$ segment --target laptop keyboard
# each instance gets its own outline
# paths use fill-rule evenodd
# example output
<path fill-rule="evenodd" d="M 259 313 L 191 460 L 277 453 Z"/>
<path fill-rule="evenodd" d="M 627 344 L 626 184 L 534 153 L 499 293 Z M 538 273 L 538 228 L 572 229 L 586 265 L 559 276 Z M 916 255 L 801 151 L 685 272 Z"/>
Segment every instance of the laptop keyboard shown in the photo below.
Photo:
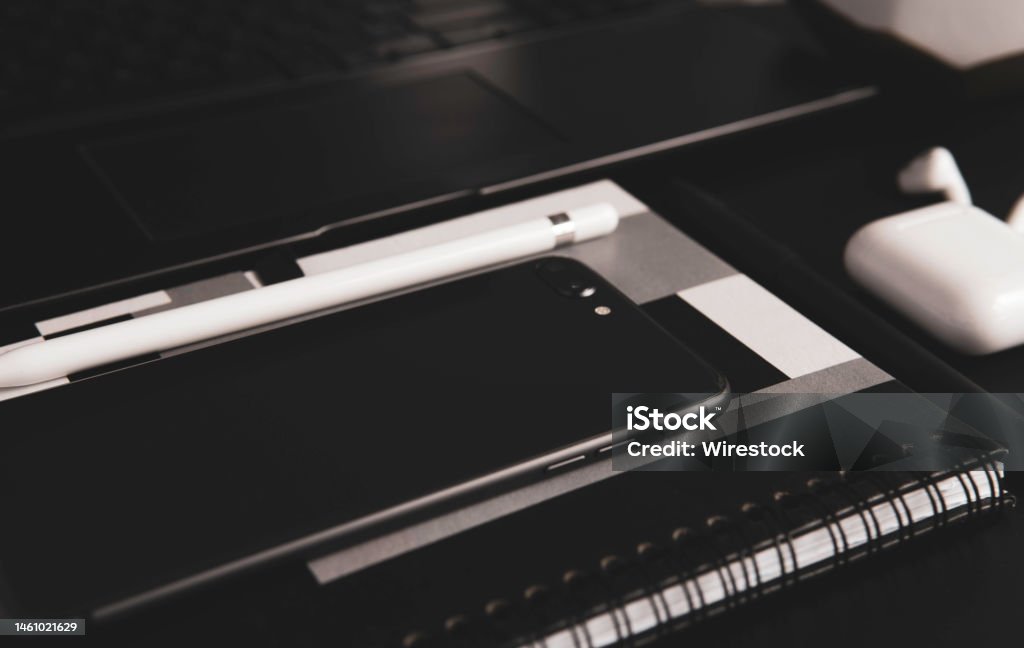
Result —
<path fill-rule="evenodd" d="M 524 32 L 562 27 L 573 23 L 633 13 L 678 0 L 217 0 L 5 0 L 0 6 L 0 124 L 135 102 L 269 84 L 356 71 L 400 61 L 421 54 L 497 39 Z"/>

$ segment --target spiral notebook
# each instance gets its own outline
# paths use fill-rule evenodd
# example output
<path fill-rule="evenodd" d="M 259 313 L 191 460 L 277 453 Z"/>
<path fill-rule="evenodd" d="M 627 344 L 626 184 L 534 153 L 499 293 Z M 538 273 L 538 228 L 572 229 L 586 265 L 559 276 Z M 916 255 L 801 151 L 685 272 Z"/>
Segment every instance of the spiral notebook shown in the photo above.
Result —
<path fill-rule="evenodd" d="M 386 582 L 393 593 L 410 576 L 415 576 L 417 596 L 409 608 L 392 607 L 376 615 L 374 626 L 398 629 L 412 616 L 422 621 L 379 645 L 580 648 L 642 644 L 766 596 L 875 553 L 913 542 L 917 536 L 1012 506 L 1013 499 L 1002 487 L 1003 469 L 997 457 L 992 455 L 965 464 L 962 470 L 937 472 L 699 474 L 671 473 L 631 474 L 566 496 L 368 571 L 367 576 L 338 585 L 332 603 L 361 596 L 374 598 L 372 583 Z M 424 585 L 437 564 L 449 567 L 436 599 Z"/>
<path fill-rule="evenodd" d="M 715 516 L 704 521 L 712 538 L 705 538 L 704 556 L 693 540 L 693 532 L 685 527 L 675 530 L 672 540 L 677 557 L 660 556 L 619 581 L 624 585 L 611 599 L 583 614 L 577 611 L 533 637 L 525 634 L 511 644 L 555 648 L 609 646 L 682 626 L 792 584 L 804 578 L 854 560 L 981 511 L 1004 506 L 1009 500 L 999 487 L 1001 472 L 992 463 L 983 468 L 950 474 L 921 476 L 898 486 L 873 483 L 882 490 L 869 494 L 839 480 L 810 482 L 811 491 L 797 495 L 776 491 L 776 506 L 765 507 L 750 503 L 742 505 L 739 520 Z M 821 516 L 801 524 L 799 514 L 784 511 L 798 505 L 802 494 L 810 504 L 802 512 Z M 643 543 L 637 546 L 639 557 L 658 551 L 654 544 Z"/>

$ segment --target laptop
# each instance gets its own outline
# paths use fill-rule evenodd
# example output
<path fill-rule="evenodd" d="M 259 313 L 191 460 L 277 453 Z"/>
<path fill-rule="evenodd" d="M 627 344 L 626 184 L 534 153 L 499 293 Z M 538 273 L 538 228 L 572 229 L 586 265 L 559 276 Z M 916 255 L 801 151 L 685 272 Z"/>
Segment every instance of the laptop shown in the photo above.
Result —
<path fill-rule="evenodd" d="M 872 91 L 849 81 L 818 54 L 739 12 L 668 0 L 232 0 L 214 3 L 156 0 L 98 2 L 6 0 L 0 8 L 0 177 L 4 229 L 0 241 L 0 277 L 19 277 L 0 286 L 0 316 L 26 312 L 59 314 L 71 298 L 128 290 L 141 280 L 323 235 L 368 220 L 390 217 L 416 225 L 416 210 L 510 191 L 862 99 Z"/>

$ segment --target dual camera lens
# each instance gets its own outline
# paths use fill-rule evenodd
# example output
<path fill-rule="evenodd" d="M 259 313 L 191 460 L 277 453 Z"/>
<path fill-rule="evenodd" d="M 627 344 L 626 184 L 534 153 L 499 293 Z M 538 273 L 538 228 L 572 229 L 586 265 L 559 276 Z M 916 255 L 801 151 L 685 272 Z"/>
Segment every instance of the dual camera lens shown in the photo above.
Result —
<path fill-rule="evenodd" d="M 589 271 L 579 264 L 559 259 L 549 259 L 538 264 L 537 270 L 540 275 L 551 287 L 564 296 L 574 298 L 585 298 L 593 296 L 596 292 L 596 287 Z"/>

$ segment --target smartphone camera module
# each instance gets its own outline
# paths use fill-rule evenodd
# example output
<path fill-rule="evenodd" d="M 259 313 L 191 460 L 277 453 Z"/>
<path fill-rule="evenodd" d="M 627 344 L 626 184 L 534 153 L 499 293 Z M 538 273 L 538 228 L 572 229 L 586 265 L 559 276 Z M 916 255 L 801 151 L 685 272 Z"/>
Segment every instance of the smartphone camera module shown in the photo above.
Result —
<path fill-rule="evenodd" d="M 564 296 L 572 298 L 589 298 L 596 294 L 597 290 L 594 282 L 588 271 L 578 264 L 564 261 L 559 259 L 551 259 L 541 262 L 537 267 L 537 271 L 546 282 L 558 292 Z"/>
<path fill-rule="evenodd" d="M 577 282 L 575 282 L 570 285 L 570 289 L 574 295 L 583 298 L 590 297 L 596 293 L 596 288 L 592 286 L 587 285 Z"/>

